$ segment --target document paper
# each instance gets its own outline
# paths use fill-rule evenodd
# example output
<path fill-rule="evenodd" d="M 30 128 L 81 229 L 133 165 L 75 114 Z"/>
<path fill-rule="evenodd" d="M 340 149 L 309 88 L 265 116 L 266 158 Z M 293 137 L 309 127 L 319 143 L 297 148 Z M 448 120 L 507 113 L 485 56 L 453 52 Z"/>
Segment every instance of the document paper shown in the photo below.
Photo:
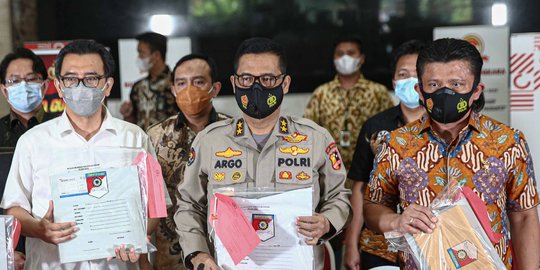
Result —
<path fill-rule="evenodd" d="M 297 216 L 312 216 L 312 188 L 304 188 L 267 196 L 255 198 L 248 198 L 237 196 L 231 196 L 240 207 L 259 236 L 261 242 L 254 251 L 237 264 L 234 263 L 218 236 L 214 237 L 218 265 L 225 270 L 232 269 L 313 269 L 313 247 L 305 244 L 304 237 L 297 232 L 296 221 Z"/>
<path fill-rule="evenodd" d="M 58 245 L 61 263 L 74 262 L 97 259 L 115 256 L 114 248 L 122 244 L 129 248 L 133 247 L 137 253 L 146 253 L 146 222 L 143 216 L 143 210 L 138 172 L 136 166 L 103 169 L 79 167 L 50 177 L 54 208 L 54 222 L 76 222 L 79 229 L 75 238 Z"/>

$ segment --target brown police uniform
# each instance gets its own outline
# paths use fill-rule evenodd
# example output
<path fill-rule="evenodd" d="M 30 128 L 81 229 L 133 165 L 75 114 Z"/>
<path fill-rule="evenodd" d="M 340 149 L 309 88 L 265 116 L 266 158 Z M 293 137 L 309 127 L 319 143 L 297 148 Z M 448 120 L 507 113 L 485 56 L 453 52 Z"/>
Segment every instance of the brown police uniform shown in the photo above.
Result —
<path fill-rule="evenodd" d="M 313 211 L 323 214 L 329 221 L 333 228 L 329 234 L 323 236 L 323 240 L 331 238 L 345 226 L 350 212 L 349 191 L 343 187 L 346 177 L 345 169 L 335 143 L 330 134 L 323 128 L 308 119 L 284 116 L 280 116 L 265 146 L 259 151 L 246 123 L 242 118 L 232 119 L 214 123 L 198 134 L 192 145 L 183 181 L 179 186 L 178 209 L 174 217 L 179 235 L 179 241 L 185 256 L 196 251 L 211 253 L 212 248 L 208 240 L 208 228 L 207 220 L 208 202 L 211 198 L 215 188 L 228 187 L 242 188 L 253 187 L 273 187 L 281 189 L 294 189 L 302 187 L 313 186 Z M 324 249 L 319 246 L 314 249 L 316 268 L 323 269 Z"/>

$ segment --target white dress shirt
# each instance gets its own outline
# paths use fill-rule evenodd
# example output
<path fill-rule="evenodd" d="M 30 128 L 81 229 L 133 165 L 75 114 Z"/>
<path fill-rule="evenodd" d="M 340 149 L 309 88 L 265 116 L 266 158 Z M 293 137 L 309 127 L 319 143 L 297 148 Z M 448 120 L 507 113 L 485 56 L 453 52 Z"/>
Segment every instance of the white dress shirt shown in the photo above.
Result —
<path fill-rule="evenodd" d="M 134 147 L 146 149 L 149 153 L 155 156 L 155 152 L 147 135 L 138 126 L 112 117 L 108 110 L 104 107 L 106 114 L 99 131 L 88 141 L 75 132 L 66 114 L 37 126 L 26 132 L 18 141 L 0 207 L 6 209 L 17 206 L 21 207 L 29 212 L 33 217 L 40 219 L 46 214 L 50 200 L 52 200 L 49 176 L 49 169 L 59 165 L 57 153 L 90 150 L 94 148 L 111 147 Z M 26 260 L 25 269 L 75 269 L 79 270 L 94 269 L 139 269 L 137 264 L 119 262 L 115 259 L 109 262 L 104 259 L 72 263 L 60 264 L 57 245 L 47 243 L 38 238 L 26 237 Z M 166 203 L 170 205 L 170 197 L 165 189 Z"/>

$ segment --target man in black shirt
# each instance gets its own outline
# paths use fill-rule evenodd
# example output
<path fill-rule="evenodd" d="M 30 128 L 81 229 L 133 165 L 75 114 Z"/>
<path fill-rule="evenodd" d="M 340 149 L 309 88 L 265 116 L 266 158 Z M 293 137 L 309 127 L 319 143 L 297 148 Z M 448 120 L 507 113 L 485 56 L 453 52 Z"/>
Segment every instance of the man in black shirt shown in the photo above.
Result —
<path fill-rule="evenodd" d="M 362 229 L 363 223 L 363 195 L 373 167 L 374 155 L 380 142 L 377 138 L 382 138 L 378 133 L 385 131 L 389 132 L 397 128 L 420 118 L 425 112 L 423 108 L 419 103 L 419 97 L 413 86 L 417 83 L 416 66 L 416 61 L 419 51 L 425 46 L 420 41 L 412 40 L 402 44 L 394 51 L 392 67 L 393 73 L 393 84 L 396 95 L 400 100 L 400 104 L 375 115 L 367 120 L 360 131 L 351 166 L 347 177 L 354 181 L 352 190 L 351 203 L 353 210 L 353 220 L 348 228 L 345 243 L 346 249 L 344 264 L 347 269 L 368 269 L 385 265 L 396 265 L 396 253 L 388 252 L 386 241 L 383 236 L 375 233 L 366 228 Z"/>
<path fill-rule="evenodd" d="M 44 64 L 42 60 L 30 50 L 23 48 L 18 48 L 13 52 L 6 55 L 0 64 L 0 89 L 10 106 L 10 113 L 0 119 L 0 191 L 3 193 L 5 182 L 11 163 L 12 156 L 19 137 L 29 129 L 47 120 L 50 116 L 46 115 L 41 103 L 47 87 L 47 72 Z"/>

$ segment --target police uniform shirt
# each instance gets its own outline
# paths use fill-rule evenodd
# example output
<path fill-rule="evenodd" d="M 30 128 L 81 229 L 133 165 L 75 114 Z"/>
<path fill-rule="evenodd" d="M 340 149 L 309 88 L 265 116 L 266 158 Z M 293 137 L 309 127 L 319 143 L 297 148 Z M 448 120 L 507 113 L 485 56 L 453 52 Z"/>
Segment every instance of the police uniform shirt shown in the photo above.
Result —
<path fill-rule="evenodd" d="M 178 187 L 179 194 L 178 207 L 175 218 L 181 246 L 185 256 L 196 251 L 211 253 L 207 234 L 209 230 L 207 222 L 208 201 L 211 199 L 214 189 L 224 187 L 244 188 L 251 187 L 273 187 L 286 190 L 309 186 L 313 186 L 313 211 L 323 214 L 329 221 L 334 230 L 322 237 L 327 239 L 342 230 L 348 219 L 350 211 L 349 191 L 344 188 L 346 173 L 334 140 L 326 130 L 308 119 L 281 116 L 263 148 L 259 151 L 246 123 L 242 118 L 226 120 L 212 124 L 200 132 L 193 143 L 183 181 Z M 318 256 L 323 249 L 315 249 L 317 265 L 321 264 L 325 256 Z"/>

